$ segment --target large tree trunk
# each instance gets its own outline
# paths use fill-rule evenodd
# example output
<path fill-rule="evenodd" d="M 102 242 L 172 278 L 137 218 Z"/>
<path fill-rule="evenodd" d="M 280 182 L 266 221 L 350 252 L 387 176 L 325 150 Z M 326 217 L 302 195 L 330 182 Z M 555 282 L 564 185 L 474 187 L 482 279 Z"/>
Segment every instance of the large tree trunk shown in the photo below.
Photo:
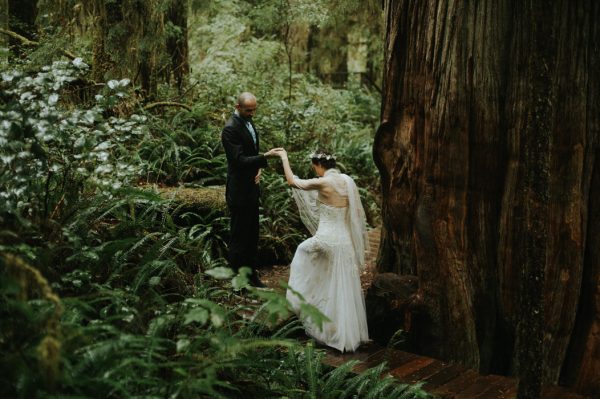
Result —
<path fill-rule="evenodd" d="M 598 214 L 594 206 L 600 190 L 595 161 L 600 133 L 600 24 L 600 4 L 592 0 L 545 2 L 545 9 L 534 11 L 532 3 L 518 0 L 445 1 L 387 0 L 385 6 L 387 21 L 382 123 L 375 139 L 374 155 L 382 177 L 384 234 L 378 270 L 418 275 L 427 313 L 414 328 L 428 337 L 427 344 L 417 349 L 431 355 L 462 362 L 486 372 L 527 375 L 527 365 L 518 366 L 525 349 L 543 345 L 544 382 L 562 381 L 588 393 L 600 393 L 600 378 L 590 378 L 600 370 L 600 289 L 597 283 L 600 271 Z M 526 323 L 536 318 L 525 313 L 543 316 L 543 342 L 533 340 Z M 543 311 L 531 312 L 542 296 Z M 530 289 L 538 286 L 538 295 Z"/>
<path fill-rule="evenodd" d="M 123 15 L 119 4 L 102 0 L 98 0 L 93 3 L 94 27 L 92 73 L 92 78 L 97 81 L 104 81 L 109 79 L 120 78 L 124 75 L 124 70 L 118 66 L 124 64 L 123 59 L 119 60 L 120 51 L 115 51 L 117 48 L 117 42 L 113 37 L 112 44 L 109 38 L 110 28 L 123 22 Z"/>
<path fill-rule="evenodd" d="M 8 29 L 18 34 L 31 40 L 36 40 L 36 34 L 37 0 L 7 0 L 8 24 Z M 22 51 L 21 47 L 22 43 L 19 41 L 11 38 L 9 42 L 10 47 L 14 55 L 20 56 Z"/>
<path fill-rule="evenodd" d="M 136 0 L 125 0 L 118 2 L 103 0 L 96 0 L 88 5 L 94 21 L 93 77 L 97 80 L 120 79 L 124 77 L 132 78 L 134 84 L 139 85 L 146 99 L 150 99 L 156 95 L 158 83 L 162 81 L 169 82 L 173 75 L 180 93 L 189 72 L 187 30 L 187 0 L 170 0 L 166 2 L 159 0 L 140 2 Z"/>
<path fill-rule="evenodd" d="M 188 16 L 188 4 L 187 0 L 172 0 L 169 8 L 167 12 L 167 21 L 172 23 L 176 28 L 176 33 L 172 33 L 167 39 L 166 48 L 170 54 L 171 62 L 171 70 L 179 92 L 181 94 L 189 72 L 188 49 L 188 28 L 187 24 Z"/>
<path fill-rule="evenodd" d="M 7 30 L 9 29 L 9 4 L 8 0 L 0 0 L 0 28 Z M 9 42 L 8 38 L 4 35 L 0 35 L 0 48 L 4 49 L 8 47 Z M 0 65 L 5 63 L 7 54 L 2 54 L 0 57 Z"/>

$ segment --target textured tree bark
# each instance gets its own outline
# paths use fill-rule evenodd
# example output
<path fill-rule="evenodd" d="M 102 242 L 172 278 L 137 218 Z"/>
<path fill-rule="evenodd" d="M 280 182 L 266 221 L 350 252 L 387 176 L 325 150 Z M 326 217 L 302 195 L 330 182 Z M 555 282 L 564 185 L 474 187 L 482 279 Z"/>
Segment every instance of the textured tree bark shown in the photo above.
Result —
<path fill-rule="evenodd" d="M 181 94 L 189 72 L 188 47 L 188 27 L 187 23 L 188 15 L 188 4 L 187 0 L 172 0 L 167 15 L 167 20 L 171 22 L 179 31 L 176 35 L 172 35 L 167 38 L 166 48 L 169 52 L 171 57 L 171 70 L 179 92 Z"/>
<path fill-rule="evenodd" d="M 107 79 L 114 78 L 120 78 L 122 74 L 122 70 L 116 71 L 119 63 L 113 58 L 118 55 L 110 51 L 109 38 L 109 31 L 111 27 L 123 21 L 123 17 L 120 6 L 116 3 L 100 0 L 96 0 L 94 4 L 93 11 L 96 22 L 94 26 L 93 56 L 92 65 L 92 79 L 102 82 Z M 112 44 L 114 50 L 115 44 Z"/>
<path fill-rule="evenodd" d="M 525 16 L 522 20 L 529 21 L 530 29 L 524 28 L 517 47 L 530 49 L 529 54 L 524 57 L 526 68 L 522 73 L 528 82 L 527 106 L 521 109 L 525 125 L 520 130 L 524 157 L 519 161 L 524 165 L 523 190 L 525 217 L 523 221 L 523 240 L 525 247 L 519 292 L 521 297 L 518 316 L 516 353 L 519 379 L 518 392 L 518 399 L 535 399 L 540 398 L 543 372 L 544 300 L 543 282 L 545 274 L 548 234 L 547 222 L 548 212 L 551 135 L 553 122 L 552 81 L 550 74 L 555 68 L 552 23 L 552 8 L 541 2 L 522 2 L 517 5 L 517 14 Z"/>
<path fill-rule="evenodd" d="M 527 303 L 533 269 L 543 281 L 536 284 L 544 298 L 543 319 L 543 381 L 572 384 L 583 392 L 600 392 L 598 379 L 589 378 L 600 370 L 600 304 L 598 243 L 598 228 L 592 222 L 594 198 L 600 179 L 593 179 L 600 132 L 599 3 L 589 0 L 545 2 L 543 13 L 529 10 L 537 3 L 514 0 L 447 1 L 385 0 L 387 30 L 381 124 L 374 142 L 374 157 L 382 177 L 384 234 L 378 270 L 417 275 L 427 314 L 414 327 L 429 336 L 428 345 L 414 349 L 449 360 L 457 360 L 486 372 L 525 375 L 517 354 L 532 346 L 531 336 L 517 334 L 527 320 L 520 308 L 531 311 Z M 546 128 L 548 146 L 537 140 Z M 547 32 L 545 40 L 534 40 L 536 33 Z M 547 183 L 547 199 L 542 195 Z"/>
<path fill-rule="evenodd" d="M 156 93 L 158 83 L 162 81 L 168 82 L 173 75 L 180 89 L 189 70 L 187 39 L 187 2 L 182 0 L 171 0 L 167 2 L 156 0 L 141 2 L 133 0 L 114 1 L 102 0 L 95 0 L 87 5 L 94 21 L 93 62 L 93 79 L 100 81 L 111 79 L 120 79 L 126 76 L 131 78 L 135 84 L 139 85 L 146 99 L 152 99 Z M 181 31 L 181 35 L 170 35 L 178 29 Z M 167 24 L 173 32 L 166 32 Z"/>

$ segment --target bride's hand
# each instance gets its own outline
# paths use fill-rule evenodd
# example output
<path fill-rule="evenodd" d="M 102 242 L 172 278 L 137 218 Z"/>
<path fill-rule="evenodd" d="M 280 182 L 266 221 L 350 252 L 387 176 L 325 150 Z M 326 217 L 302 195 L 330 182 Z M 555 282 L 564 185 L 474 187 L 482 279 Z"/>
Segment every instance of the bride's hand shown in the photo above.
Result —
<path fill-rule="evenodd" d="M 265 157 L 270 157 L 279 156 L 279 154 L 277 153 L 279 150 L 283 150 L 283 148 L 279 147 L 277 148 L 273 148 L 268 151 L 265 153 L 264 154 Z"/>
<path fill-rule="evenodd" d="M 285 149 L 284 148 L 281 148 L 277 149 L 276 153 L 279 157 L 283 159 L 283 158 L 287 158 L 287 153 Z"/>

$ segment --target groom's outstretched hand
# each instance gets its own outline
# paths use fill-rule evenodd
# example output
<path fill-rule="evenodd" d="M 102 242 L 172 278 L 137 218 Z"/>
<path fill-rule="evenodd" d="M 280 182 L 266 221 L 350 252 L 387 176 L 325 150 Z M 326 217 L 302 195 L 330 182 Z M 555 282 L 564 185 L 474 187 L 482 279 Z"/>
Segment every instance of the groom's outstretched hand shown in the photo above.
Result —
<path fill-rule="evenodd" d="M 284 149 L 280 147 L 278 148 L 273 148 L 268 151 L 265 153 L 264 154 L 265 157 L 274 157 L 279 156 L 277 152 L 280 150 L 282 150 Z"/>

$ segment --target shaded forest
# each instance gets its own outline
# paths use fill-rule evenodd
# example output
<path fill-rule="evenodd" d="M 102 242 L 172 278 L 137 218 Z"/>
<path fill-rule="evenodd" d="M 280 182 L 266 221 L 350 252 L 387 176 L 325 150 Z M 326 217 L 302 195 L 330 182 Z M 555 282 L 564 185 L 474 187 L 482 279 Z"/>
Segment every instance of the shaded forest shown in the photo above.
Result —
<path fill-rule="evenodd" d="M 313 176 L 307 155 L 319 146 L 337 154 L 339 168 L 357 181 L 370 226 L 383 228 L 376 271 L 397 283 L 396 293 L 370 306 L 370 335 L 382 345 L 462 364 L 482 372 L 518 377 L 520 398 L 539 398 L 541 384 L 561 384 L 585 395 L 600 395 L 598 216 L 597 211 L 600 60 L 600 6 L 593 1 L 522 2 L 518 1 L 302 0 L 0 0 L 0 397 L 349 398 L 429 398 L 420 386 L 397 384 L 384 364 L 354 375 L 355 361 L 333 368 L 322 364 L 325 352 L 304 338 L 301 317 L 323 320 L 323 314 L 307 303 L 299 317 L 294 316 L 283 290 L 248 289 L 246 271 L 234 276 L 225 261 L 229 231 L 224 192 L 227 164 L 219 136 L 240 92 L 252 91 L 258 99 L 256 123 L 261 133 L 261 148 L 286 147 L 298 176 Z M 259 260 L 264 267 L 288 264 L 297 246 L 307 235 L 277 162 L 262 173 Z"/>

